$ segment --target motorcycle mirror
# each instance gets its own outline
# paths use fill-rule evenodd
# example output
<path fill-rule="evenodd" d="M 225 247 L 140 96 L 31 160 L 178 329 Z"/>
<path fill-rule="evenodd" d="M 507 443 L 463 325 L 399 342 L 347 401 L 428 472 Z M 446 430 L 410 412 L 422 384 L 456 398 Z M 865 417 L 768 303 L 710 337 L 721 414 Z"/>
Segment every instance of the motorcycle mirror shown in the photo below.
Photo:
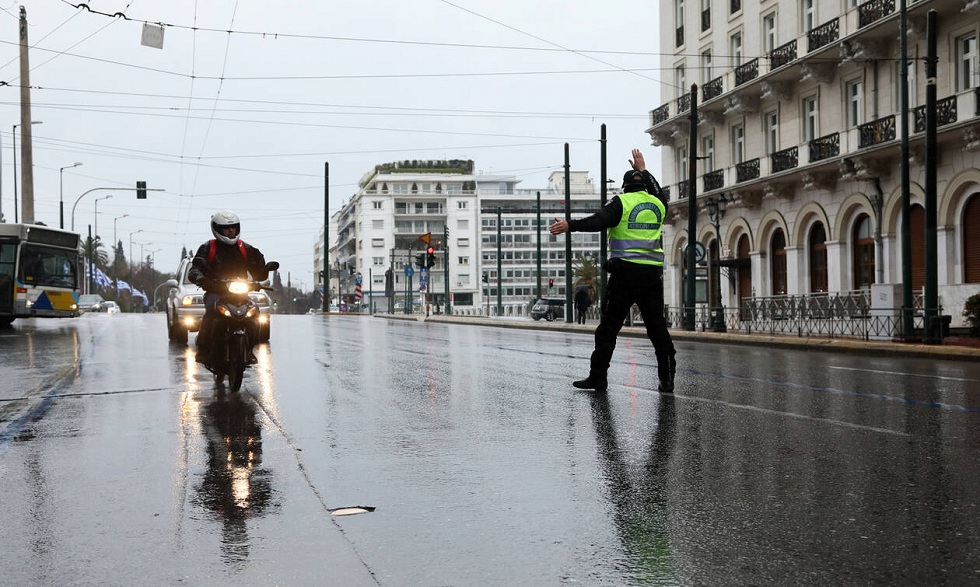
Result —
<path fill-rule="evenodd" d="M 278 262 L 272 261 L 273 262 L 268 262 L 265 267 L 266 267 L 267 271 L 275 271 L 279 269 L 280 265 Z"/>

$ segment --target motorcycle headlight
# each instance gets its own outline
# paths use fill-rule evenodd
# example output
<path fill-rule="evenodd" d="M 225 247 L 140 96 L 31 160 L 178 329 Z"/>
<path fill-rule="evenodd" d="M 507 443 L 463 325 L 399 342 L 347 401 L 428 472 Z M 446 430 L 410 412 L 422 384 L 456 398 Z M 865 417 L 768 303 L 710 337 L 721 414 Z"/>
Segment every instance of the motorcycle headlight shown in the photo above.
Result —
<path fill-rule="evenodd" d="M 231 311 L 226 307 L 221 305 L 217 306 L 218 311 L 224 316 L 227 317 L 231 317 L 232 315 Z"/>
<path fill-rule="evenodd" d="M 246 318 L 250 318 L 253 316 L 258 312 L 257 308 L 251 307 L 253 308 L 249 308 L 246 314 Z"/>
<path fill-rule="evenodd" d="M 228 291 L 233 294 L 240 295 L 246 294 L 249 290 L 249 287 L 247 283 L 243 281 L 234 281 L 228 284 Z"/>

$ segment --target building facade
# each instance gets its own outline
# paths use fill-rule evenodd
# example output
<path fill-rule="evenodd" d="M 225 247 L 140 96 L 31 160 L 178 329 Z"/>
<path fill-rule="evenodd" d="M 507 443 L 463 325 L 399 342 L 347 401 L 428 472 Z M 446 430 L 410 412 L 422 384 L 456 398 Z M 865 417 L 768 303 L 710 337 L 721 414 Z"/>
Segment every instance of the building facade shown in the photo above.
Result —
<path fill-rule="evenodd" d="M 430 312 L 443 312 L 448 289 L 453 314 L 525 316 L 535 298 L 565 296 L 565 262 L 564 239 L 550 236 L 547 227 L 555 216 L 564 215 L 564 172 L 553 173 L 546 188 L 535 190 L 517 188 L 520 180 L 514 176 L 473 173 L 473 161 L 406 161 L 379 165 L 362 177 L 358 191 L 330 219 L 331 298 L 339 305 L 352 302 L 358 273 L 361 278 L 361 302 L 372 311 L 387 311 L 386 272 L 391 271 L 393 311 L 417 310 L 420 302 L 426 303 Z M 574 217 L 596 211 L 600 198 L 587 172 L 569 172 Z M 573 258 L 597 254 L 599 235 L 575 235 L 573 239 Z M 426 255 L 427 245 L 419 238 L 428 233 L 436 264 L 427 271 L 425 293 L 420 291 L 419 255 Z M 314 247 L 314 272 L 318 272 L 322 265 L 323 233 Z M 500 269 L 498 273 L 498 207 L 500 214 Z M 540 272 L 538 260 L 539 238 L 541 250 Z M 540 194 L 541 220 L 537 221 Z M 553 279 L 554 287 L 548 288 L 548 279 Z"/>
<path fill-rule="evenodd" d="M 672 196 L 665 233 L 667 305 L 685 306 L 685 249 L 691 242 L 704 246 L 706 263 L 698 272 L 698 306 L 727 308 L 726 320 L 737 321 L 746 307 L 773 299 L 845 297 L 872 303 L 872 289 L 892 300 L 909 264 L 917 307 L 925 280 L 925 187 L 926 12 L 938 10 L 937 125 L 937 206 L 938 294 L 941 311 L 958 327 L 965 299 L 980 291 L 980 72 L 978 65 L 979 3 L 974 0 L 921 0 L 908 3 L 907 65 L 908 117 L 901 115 L 903 82 L 898 5 L 892 0 L 762 0 L 758 2 L 673 0 L 662 4 L 660 38 L 663 70 L 671 72 L 663 104 L 651 111 L 648 132 L 655 146 L 662 146 L 662 183 Z M 903 217 L 902 130 L 908 132 L 911 259 L 903 259 L 901 238 Z M 697 234 L 688 234 L 688 193 L 697 191 Z M 697 157 L 693 189 L 688 189 L 692 134 Z M 698 85 L 692 108 L 692 84 Z M 692 133 L 691 111 L 697 109 Z"/>

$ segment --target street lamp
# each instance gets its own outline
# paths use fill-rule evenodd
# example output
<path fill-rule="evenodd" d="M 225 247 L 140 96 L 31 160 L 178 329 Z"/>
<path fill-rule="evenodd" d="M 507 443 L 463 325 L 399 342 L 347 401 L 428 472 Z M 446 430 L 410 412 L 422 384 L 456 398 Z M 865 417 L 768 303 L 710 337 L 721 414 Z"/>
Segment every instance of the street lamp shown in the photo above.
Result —
<path fill-rule="evenodd" d="M 132 275 L 132 269 L 133 243 L 132 236 L 145 231 L 141 229 L 136 231 L 129 233 L 129 251 L 130 255 L 129 259 L 130 269 L 130 275 Z"/>
<path fill-rule="evenodd" d="M 716 332 L 724 332 L 727 330 L 722 299 L 720 273 L 721 244 L 720 221 L 724 215 L 728 201 L 722 193 L 717 199 L 712 197 L 707 200 L 706 205 L 710 220 L 714 227 L 715 231 L 717 246 L 717 256 L 715 260 L 712 273 L 715 283 L 715 311 L 713 321 L 713 330 Z"/>
<path fill-rule="evenodd" d="M 98 201 L 108 199 L 114 196 L 110 194 L 103 197 L 97 198 L 95 200 L 95 223 L 94 230 L 95 228 L 94 236 L 95 240 L 99 238 L 98 231 Z"/>
<path fill-rule="evenodd" d="M 113 240 L 114 260 L 115 258 L 115 248 L 118 242 L 117 239 L 117 235 L 116 224 L 118 220 L 129 216 L 128 214 L 123 214 L 123 215 L 115 218 L 113 222 L 114 224 Z"/>
<path fill-rule="evenodd" d="M 59 181 L 60 185 L 59 194 L 59 206 L 60 228 L 64 230 L 64 213 L 63 190 L 63 171 L 66 169 L 73 168 L 84 164 L 80 162 L 77 162 L 69 166 L 59 168 Z"/>
<path fill-rule="evenodd" d="M 13 162 L 14 197 L 14 207 L 15 215 L 14 220 L 16 224 L 18 222 L 17 181 L 16 141 L 16 129 L 22 124 L 14 124 L 12 127 Z M 43 121 L 31 121 L 31 125 L 43 124 Z"/>

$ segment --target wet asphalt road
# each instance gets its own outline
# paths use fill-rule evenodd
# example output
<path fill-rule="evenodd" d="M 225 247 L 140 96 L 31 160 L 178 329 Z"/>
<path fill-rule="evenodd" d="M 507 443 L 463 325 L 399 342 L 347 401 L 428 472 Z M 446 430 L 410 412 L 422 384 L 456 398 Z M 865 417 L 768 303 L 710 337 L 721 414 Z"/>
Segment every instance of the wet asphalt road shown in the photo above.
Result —
<path fill-rule="evenodd" d="M 620 339 L 606 396 L 576 392 L 569 381 L 585 374 L 592 337 L 582 334 L 336 316 L 275 316 L 271 344 L 257 347 L 258 363 L 239 394 L 221 393 L 194 363 L 191 348 L 167 343 L 163 315 L 86 315 L 76 320 L 25 320 L 0 333 L 0 529 L 0 575 L 10 585 L 489 585 L 974 584 L 980 581 L 980 371 L 978 362 L 881 357 L 679 342 L 677 396 L 658 395 L 653 351 L 644 339 Z M 375 510 L 351 516 L 334 516 L 350 505 Z"/>

